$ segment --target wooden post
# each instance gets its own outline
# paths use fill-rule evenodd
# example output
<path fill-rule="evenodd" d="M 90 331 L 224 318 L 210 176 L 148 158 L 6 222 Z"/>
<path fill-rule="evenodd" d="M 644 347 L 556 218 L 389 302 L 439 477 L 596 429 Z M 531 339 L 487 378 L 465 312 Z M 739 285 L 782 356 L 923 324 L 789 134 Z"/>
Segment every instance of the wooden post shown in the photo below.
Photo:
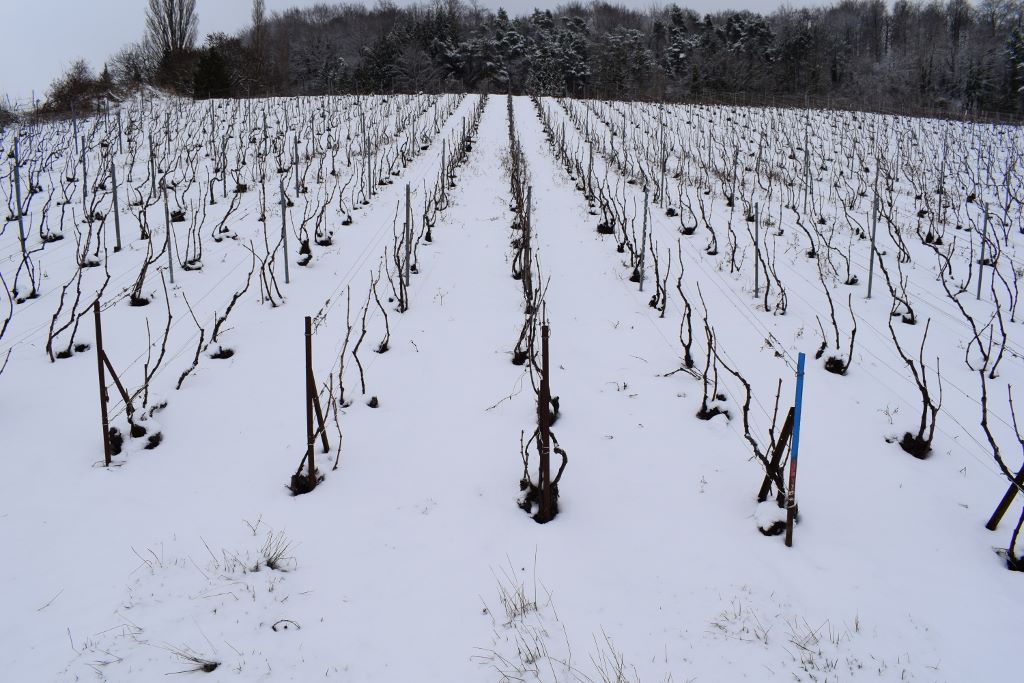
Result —
<path fill-rule="evenodd" d="M 99 298 L 94 303 L 95 339 L 98 370 L 99 392 L 104 453 L 104 463 L 108 468 L 111 463 L 111 452 L 107 406 L 108 399 L 105 380 L 104 365 L 104 358 Z"/>
<path fill-rule="evenodd" d="M 782 490 L 782 478 L 779 466 L 783 454 L 792 434 L 794 415 L 794 409 L 790 408 L 771 457 L 770 464 L 757 497 L 758 502 L 764 502 L 767 498 L 771 486 L 773 482 Z"/>
<path fill-rule="evenodd" d="M 792 546 L 793 529 L 796 512 L 796 481 L 799 447 L 799 436 L 802 408 L 802 401 L 805 361 L 805 353 L 800 353 L 798 359 L 797 381 L 794 414 L 788 493 L 785 544 L 788 548 Z"/>
<path fill-rule="evenodd" d="M 118 135 L 118 149 L 119 153 L 123 154 L 123 138 L 122 121 L 120 108 L 116 114 L 116 119 Z"/>
<path fill-rule="evenodd" d="M 284 190 L 284 181 L 282 177 L 280 180 L 280 199 L 282 218 L 282 227 L 281 231 L 283 243 L 284 255 L 284 260 L 285 280 L 286 284 L 290 284 L 288 256 L 288 246 L 286 220 L 287 208 L 287 202 Z"/>
<path fill-rule="evenodd" d="M 867 290 L 867 299 L 871 298 L 873 279 L 873 271 L 876 247 L 876 239 L 878 212 L 878 198 L 876 193 L 873 202 L 872 224 L 868 279 Z"/>
<path fill-rule="evenodd" d="M 306 316 L 304 320 L 305 346 L 306 372 L 306 402 L 307 451 L 306 455 L 308 470 L 307 476 L 309 491 L 316 487 L 315 448 L 314 415 L 314 405 L 315 388 L 312 369 L 312 337 L 311 316 Z"/>
<path fill-rule="evenodd" d="M 1020 470 L 992 515 L 986 525 L 987 529 L 993 531 L 995 530 L 1017 494 L 1021 491 L 1024 484 L 1024 465 Z"/>
<path fill-rule="evenodd" d="M 122 248 L 120 226 L 118 192 L 115 165 L 113 158 L 110 159 L 110 177 L 112 189 L 112 205 L 114 216 L 116 243 L 114 250 L 115 253 L 119 252 Z"/>
<path fill-rule="evenodd" d="M 14 142 L 14 174 L 17 216 L 19 227 L 19 235 L 23 257 L 23 261 L 27 259 L 27 254 L 26 237 L 24 228 L 20 180 L 20 173 L 19 138 L 15 135 Z"/>
<path fill-rule="evenodd" d="M 549 325 L 545 322 L 542 326 L 542 373 L 538 403 L 538 440 L 540 456 L 539 471 L 539 491 L 540 497 L 538 514 L 534 518 L 540 523 L 545 523 L 554 518 L 554 499 L 550 474 L 550 381 L 549 336 Z"/>

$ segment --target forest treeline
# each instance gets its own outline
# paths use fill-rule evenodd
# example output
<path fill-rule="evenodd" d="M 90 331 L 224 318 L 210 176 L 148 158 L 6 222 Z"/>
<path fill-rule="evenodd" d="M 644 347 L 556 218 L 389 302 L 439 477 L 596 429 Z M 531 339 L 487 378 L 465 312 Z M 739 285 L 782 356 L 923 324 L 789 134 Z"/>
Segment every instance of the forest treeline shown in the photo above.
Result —
<path fill-rule="evenodd" d="M 80 61 L 52 86 L 48 103 L 57 109 L 88 93 L 150 84 L 197 98 L 311 94 L 466 91 L 628 99 L 736 99 L 743 102 L 797 103 L 808 97 L 840 106 L 879 109 L 929 108 L 956 114 L 966 112 L 1024 112 L 1024 0 L 947 0 L 917 1 L 849 0 L 811 9 L 781 8 L 769 14 L 726 10 L 703 15 L 675 4 L 643 11 L 605 2 L 572 3 L 518 17 L 453 0 L 403 7 L 384 1 L 372 6 L 332 3 L 268 14 L 262 0 L 254 0 L 246 25 L 234 34 L 214 33 L 198 44 L 195 0 L 151 0 L 146 37 L 114 54 L 97 77 Z"/>

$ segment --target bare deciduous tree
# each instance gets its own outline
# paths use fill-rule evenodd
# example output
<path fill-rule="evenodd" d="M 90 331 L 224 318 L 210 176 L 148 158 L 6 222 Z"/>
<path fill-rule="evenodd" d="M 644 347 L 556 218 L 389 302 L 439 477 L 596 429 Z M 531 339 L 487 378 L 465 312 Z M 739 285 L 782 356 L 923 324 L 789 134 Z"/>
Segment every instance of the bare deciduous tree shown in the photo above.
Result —
<path fill-rule="evenodd" d="M 196 13 L 196 0 L 149 0 L 146 12 L 146 26 L 147 38 L 152 48 L 161 54 L 171 53 L 192 49 L 196 41 L 198 30 L 198 17 Z"/>

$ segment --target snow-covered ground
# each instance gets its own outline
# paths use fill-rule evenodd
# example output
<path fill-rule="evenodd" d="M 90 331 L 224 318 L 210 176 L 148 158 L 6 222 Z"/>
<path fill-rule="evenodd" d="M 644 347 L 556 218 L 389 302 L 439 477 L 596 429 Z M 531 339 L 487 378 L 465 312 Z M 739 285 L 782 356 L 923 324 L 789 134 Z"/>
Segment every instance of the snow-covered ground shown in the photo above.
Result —
<path fill-rule="evenodd" d="M 1024 580 L 999 554 L 1022 511 L 1020 496 L 995 534 L 983 528 L 1008 483 L 993 458 L 980 424 L 978 354 L 955 303 L 945 296 L 935 254 L 915 233 L 912 179 L 937 170 L 944 138 L 952 216 L 944 237 L 953 246 L 954 279 L 966 279 L 978 240 L 952 226 L 978 218 L 955 183 L 971 177 L 974 144 L 996 160 L 985 193 L 1007 225 L 998 263 L 1009 284 L 975 302 L 973 284 L 960 300 L 981 327 L 1001 299 L 1006 321 L 993 323 L 994 349 L 1006 348 L 988 395 L 990 421 L 1010 470 L 1021 468 L 1006 387 L 1020 383 L 1019 322 L 1012 322 L 1020 201 L 1003 213 L 1001 165 L 1022 149 L 1018 131 L 869 117 L 883 159 L 900 157 L 902 180 L 888 196 L 912 260 L 902 266 L 918 324 L 893 327 L 915 361 L 927 320 L 929 386 L 937 387 L 932 360 L 941 356 L 943 392 L 932 455 L 915 460 L 892 441 L 917 428 L 921 397 L 887 327 L 893 301 L 876 261 L 873 297 L 866 300 L 869 241 L 855 236 L 849 216 L 867 227 L 875 154 L 857 153 L 852 115 L 815 111 L 814 199 L 803 221 L 836 271 L 822 276 L 795 215 L 802 213 L 802 112 L 652 106 L 513 98 L 517 134 L 532 184 L 532 226 L 551 328 L 552 391 L 561 401 L 555 431 L 568 459 L 555 521 L 540 526 L 518 507 L 521 433 L 536 427 L 536 401 L 527 367 L 512 364 L 511 353 L 523 323 L 522 285 L 510 276 L 513 230 L 505 160 L 510 142 L 505 97 L 488 98 L 467 162 L 455 169 L 449 204 L 419 241 L 407 312 L 396 312 L 394 252 L 409 184 L 416 235 L 422 236 L 424 203 L 468 124 L 478 97 L 257 100 L 250 103 L 125 105 L 124 123 L 135 115 L 146 125 L 129 184 L 148 197 L 148 134 L 165 135 L 164 125 L 178 126 L 168 143 L 156 140 L 187 221 L 176 224 L 175 284 L 169 282 L 166 252 L 144 277 L 148 306 L 129 305 L 149 240 L 139 238 L 139 219 L 121 194 L 123 251 L 115 253 L 109 215 L 102 225 L 101 265 L 83 270 L 76 343 L 90 348 L 50 362 L 45 346 L 63 286 L 71 281 L 56 327 L 69 319 L 85 231 L 70 123 L 24 131 L 22 176 L 34 173 L 42 187 L 25 218 L 39 296 L 18 304 L 0 342 L 0 540 L 13 554 L 1 566 L 0 666 L 9 681 L 160 680 L 177 671 L 211 680 L 504 681 L 1001 681 L 1020 669 L 1015 654 Z M 731 414 L 698 421 L 706 356 L 702 295 L 721 358 L 751 382 L 753 432 L 763 446 L 779 380 L 781 414 L 792 404 L 797 353 L 807 353 L 798 494 L 800 517 L 792 549 L 757 530 L 780 510 L 755 499 L 764 474 L 743 436 L 743 387 L 721 366 L 719 403 Z M 104 468 L 91 305 L 108 269 L 112 278 L 102 295 L 104 346 L 132 393 L 159 355 L 169 305 L 173 316 L 164 359 L 151 381 L 151 403 L 167 405 L 148 423 L 163 436 L 158 448 L 129 437 L 112 467 Z M 673 253 L 664 318 L 648 304 L 655 288 L 650 260 L 642 291 L 579 186 L 598 178 L 642 232 L 643 183 L 669 149 L 664 195 L 652 201 L 648 239 L 659 254 Z M 328 426 L 331 453 L 316 452 L 324 479 L 314 492 L 293 498 L 286 485 L 305 452 L 303 316 L 314 316 L 313 355 L 317 383 L 336 390 L 343 367 L 345 402 Z M 757 200 L 770 223 L 758 236 L 788 297 L 786 313 L 767 312 L 753 293 L 753 248 L 743 210 Z M 830 286 L 842 340 L 827 353 L 843 356 L 851 325 L 851 301 L 858 331 L 849 370 L 845 376 L 825 372 L 816 317 L 832 337 L 824 286 Z M 235 353 L 217 360 L 206 347 L 194 371 L 175 387 L 256 260 L 249 288 L 224 324 L 217 343 Z M 217 205 L 206 206 L 201 270 L 182 271 L 189 224 L 211 189 Z M 694 372 L 672 372 L 681 366 L 680 322 L 685 309 L 674 282 L 684 264 L 681 286 L 693 306 Z M 22 261 L 16 220 L 0 234 L 0 269 L 9 290 Z M 281 224 L 276 166 L 294 203 L 289 211 L 289 284 L 276 246 Z M 717 234 L 717 254 L 707 254 L 708 233 L 681 234 L 700 195 Z M 101 166 L 104 117 L 79 123 L 91 149 L 87 169 Z M 296 249 L 302 228 L 332 233 L 329 245 L 311 244 L 312 259 L 305 268 Z M 249 181 L 223 241 L 213 229 L 225 218 L 233 183 Z M 897 286 L 896 245 L 880 220 L 877 245 Z M 740 139 L 747 172 L 739 172 L 735 212 L 724 205 Z M 147 209 L 155 254 L 164 244 L 163 204 Z M 297 137 L 308 191 L 295 195 L 291 143 Z M 58 231 L 61 185 L 69 186 L 62 240 L 43 245 L 42 235 Z M 352 355 L 365 307 L 366 337 L 359 351 L 366 391 Z M 260 149 L 269 148 L 264 208 L 258 182 Z M 701 181 L 698 163 L 710 150 L 719 174 Z M 895 152 L 898 131 L 915 131 L 914 151 Z M 109 388 L 114 423 L 128 429 L 116 390 Z M 570 176 L 557 152 L 562 147 L 583 166 Z M 261 258 L 278 283 L 261 292 Z M 375 164 L 368 172 L 361 142 L 372 138 Z M 223 143 L 230 173 L 218 180 L 218 152 Z M 845 286 L 844 254 L 861 283 Z M 118 174 L 126 178 L 130 154 L 117 151 Z M 740 236 L 732 269 L 729 226 Z M 1015 193 L 1021 184 L 1014 164 L 1006 170 Z M 54 352 L 68 346 L 70 328 L 57 337 Z M 57 188 L 47 216 L 41 210 L 51 187 Z M 354 330 L 344 347 L 347 307 Z"/>

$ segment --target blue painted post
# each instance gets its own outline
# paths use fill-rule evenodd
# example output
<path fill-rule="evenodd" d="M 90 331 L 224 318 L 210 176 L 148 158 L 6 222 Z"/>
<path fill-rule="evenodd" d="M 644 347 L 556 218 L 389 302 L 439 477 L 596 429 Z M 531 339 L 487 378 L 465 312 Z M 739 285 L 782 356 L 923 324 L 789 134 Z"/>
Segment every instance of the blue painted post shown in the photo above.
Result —
<path fill-rule="evenodd" d="M 796 477 L 798 460 L 804 374 L 805 362 L 805 354 L 799 352 L 793 429 L 792 444 L 790 459 L 790 472 L 788 490 L 786 531 L 785 538 L 785 545 L 791 548 L 796 509 Z"/>

